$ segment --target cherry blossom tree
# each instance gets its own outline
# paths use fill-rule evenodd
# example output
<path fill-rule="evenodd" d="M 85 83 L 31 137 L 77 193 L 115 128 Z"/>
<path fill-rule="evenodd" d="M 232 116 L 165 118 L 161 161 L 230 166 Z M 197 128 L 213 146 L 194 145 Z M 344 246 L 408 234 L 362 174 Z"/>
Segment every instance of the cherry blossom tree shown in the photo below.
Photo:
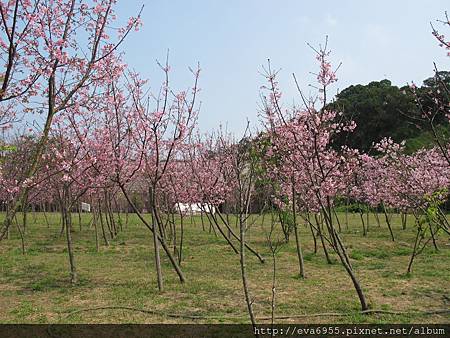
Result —
<path fill-rule="evenodd" d="M 114 11 L 115 0 L 96 0 L 90 1 L 60 0 L 58 1 L 39 1 L 32 5 L 30 1 L 2 2 L 3 30 L 8 36 L 8 25 L 12 27 L 22 27 L 21 33 L 15 33 L 8 38 L 11 47 L 7 51 L 13 51 L 11 68 L 20 74 L 19 67 L 13 65 L 21 60 L 20 64 L 27 68 L 28 74 L 25 80 L 4 75 L 3 85 L 7 86 L 2 95 L 13 96 L 25 92 L 32 96 L 24 109 L 25 113 L 38 112 L 45 116 L 37 147 L 30 161 L 24 180 L 32 180 L 38 169 L 47 144 L 54 117 L 69 108 L 82 111 L 84 106 L 93 99 L 98 85 L 102 84 L 109 76 L 105 71 L 106 65 L 122 63 L 116 54 L 116 50 L 131 30 L 139 27 L 140 21 L 139 17 L 130 19 L 127 25 L 119 30 L 119 35 L 111 37 L 111 27 L 116 17 Z M 23 206 L 28 190 L 27 185 L 19 182 L 20 192 L 13 206 L 8 212 L 0 234 L 0 240 L 4 237 L 16 212 Z M 19 52 L 16 43 L 24 44 L 24 53 Z M 12 24 L 8 24 L 11 11 L 13 11 Z M 1 43 L 5 49 L 5 38 Z M 16 22 L 25 22 L 17 26 Z M 22 34 L 22 36 L 14 38 L 17 34 Z"/>
<path fill-rule="evenodd" d="M 176 93 L 171 90 L 169 80 L 170 69 L 167 59 L 165 66 L 159 64 L 165 75 L 165 79 L 158 94 L 155 95 L 148 91 L 146 84 L 136 73 L 130 72 L 122 76 L 114 63 L 105 65 L 105 71 L 109 74 L 97 104 L 93 109 L 97 112 L 94 130 L 90 131 L 85 143 L 88 149 L 88 155 L 95 169 L 103 179 L 118 187 L 133 210 L 145 226 L 152 232 L 159 289 L 163 291 L 163 282 L 160 258 L 160 246 L 164 250 L 181 281 L 185 282 L 185 278 L 179 265 L 168 246 L 163 218 L 164 198 L 167 194 L 165 183 L 171 171 L 176 170 L 176 163 L 180 157 L 180 152 L 195 126 L 198 109 L 195 103 L 198 90 L 197 86 L 200 69 L 192 70 L 194 82 L 193 88 Z M 151 215 L 151 222 L 147 220 L 132 199 L 130 194 L 138 188 L 146 198 Z"/>
<path fill-rule="evenodd" d="M 391 207 L 402 208 L 408 208 L 413 211 L 416 222 L 416 236 L 410 262 L 408 266 L 407 273 L 411 272 L 413 262 L 415 257 L 424 250 L 428 243 L 432 242 L 437 250 L 436 238 L 440 230 L 450 235 L 448 222 L 440 207 L 449 195 L 450 179 L 450 168 L 444 156 L 438 147 L 430 149 L 422 149 L 411 155 L 404 155 L 402 146 L 389 139 L 383 139 L 376 147 L 383 155 L 378 161 L 380 168 L 376 170 L 377 180 L 378 189 L 374 189 L 373 193 L 378 192 L 378 198 Z"/>
<path fill-rule="evenodd" d="M 320 65 L 317 81 L 319 86 L 319 98 L 306 99 L 301 91 L 299 91 L 305 108 L 283 109 L 281 102 L 281 93 L 276 78 L 277 73 L 270 68 L 270 63 L 266 73 L 268 84 L 265 88 L 269 94 L 264 97 L 263 106 L 266 119 L 267 131 L 271 137 L 272 148 L 268 150 L 269 156 L 279 153 L 281 160 L 273 169 L 276 174 L 280 173 L 283 178 L 280 182 L 282 192 L 287 192 L 288 204 L 292 206 L 292 212 L 295 216 L 298 205 L 304 210 L 318 211 L 323 215 L 328 235 L 327 241 L 338 256 L 344 268 L 351 279 L 360 301 L 362 310 L 367 310 L 368 306 L 365 296 L 352 266 L 344 244 L 335 226 L 334 217 L 334 200 L 345 192 L 350 181 L 352 172 L 357 166 L 358 151 L 343 147 L 337 150 L 332 147 L 332 138 L 340 133 L 351 132 L 355 127 L 354 121 L 346 122 L 339 118 L 340 114 L 326 109 L 327 103 L 327 88 L 337 80 L 335 73 L 329 61 L 329 52 L 326 45 L 322 48 L 315 50 L 317 59 Z M 300 273 L 304 272 L 300 248 L 297 244 L 299 256 Z M 321 106 L 317 109 L 317 100 Z M 295 75 L 294 80 L 299 88 Z"/>

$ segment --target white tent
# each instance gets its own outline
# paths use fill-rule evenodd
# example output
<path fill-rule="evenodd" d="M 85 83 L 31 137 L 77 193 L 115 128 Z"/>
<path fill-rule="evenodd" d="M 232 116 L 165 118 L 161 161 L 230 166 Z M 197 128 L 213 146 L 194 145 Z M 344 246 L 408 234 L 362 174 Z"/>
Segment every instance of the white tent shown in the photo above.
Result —
<path fill-rule="evenodd" d="M 83 211 L 90 212 L 91 210 L 91 205 L 87 203 L 82 202 L 81 205 L 81 210 Z"/>
<path fill-rule="evenodd" d="M 206 203 L 182 203 L 178 202 L 180 203 L 176 203 L 175 208 L 185 214 L 199 214 L 203 211 L 204 212 L 210 212 L 214 215 L 216 213 L 216 209 L 214 205 Z"/>

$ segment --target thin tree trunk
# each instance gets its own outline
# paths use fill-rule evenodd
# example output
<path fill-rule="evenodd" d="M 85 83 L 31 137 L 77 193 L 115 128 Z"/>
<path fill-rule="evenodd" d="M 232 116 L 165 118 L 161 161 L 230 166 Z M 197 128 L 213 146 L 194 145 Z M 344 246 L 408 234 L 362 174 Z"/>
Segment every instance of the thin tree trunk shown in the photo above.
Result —
<path fill-rule="evenodd" d="M 69 189 L 65 186 L 63 195 L 64 203 L 64 211 L 63 209 L 65 221 L 66 235 L 68 252 L 69 258 L 70 268 L 71 284 L 74 285 L 77 283 L 78 279 L 76 267 L 72 244 L 71 230 L 71 223 L 70 210 L 67 209 L 67 206 L 70 205 L 69 200 L 70 196 L 69 195 Z"/>
<path fill-rule="evenodd" d="M 349 228 L 348 215 L 349 199 L 348 194 L 346 197 L 346 202 L 345 215 L 346 229 L 348 230 Z"/>
<path fill-rule="evenodd" d="M 55 79 L 53 74 L 49 80 L 49 87 L 48 100 L 49 106 L 45 124 L 42 133 L 32 157 L 28 169 L 23 178 L 24 180 L 32 178 L 36 173 L 39 167 L 40 161 L 45 150 L 48 141 L 48 137 L 51 127 L 54 114 L 54 93 Z M 9 239 L 9 229 L 16 213 L 25 205 L 30 187 L 26 187 L 21 190 L 17 199 L 13 202 L 13 206 L 8 211 L 0 231 L 0 242 L 6 235 Z"/>
<path fill-rule="evenodd" d="M 156 227 L 154 227 L 155 231 L 153 231 L 153 239 L 154 249 L 155 259 L 155 263 L 157 274 L 157 282 L 159 291 L 162 292 L 163 290 L 163 280 L 162 273 L 160 256 L 159 245 L 159 239 L 158 239 Z M 153 213 L 152 215 L 152 219 L 153 217 Z"/>
<path fill-rule="evenodd" d="M 47 227 L 48 228 L 50 227 L 46 212 L 45 202 L 43 208 L 43 213 Z"/>
<path fill-rule="evenodd" d="M 114 207 L 116 212 L 119 225 L 120 231 L 123 231 L 122 225 L 122 221 L 121 212 L 120 208 L 119 208 L 116 196 L 114 196 L 113 199 L 114 203 Z"/>
<path fill-rule="evenodd" d="M 214 215 L 213 216 L 212 212 L 210 208 L 206 213 L 206 215 L 211 224 L 213 224 L 214 223 L 222 236 L 230 246 L 236 254 L 239 254 L 239 251 L 235 246 L 229 237 L 225 234 L 223 230 L 220 226 L 218 221 Z M 225 222 L 223 222 L 225 226 L 227 226 Z M 228 230 L 230 231 L 229 227 Z"/>
<path fill-rule="evenodd" d="M 114 239 L 114 235 L 113 231 L 109 218 L 108 210 L 106 206 L 106 201 L 104 201 L 105 208 L 104 212 L 105 218 L 105 222 L 109 233 L 112 241 Z"/>
<path fill-rule="evenodd" d="M 100 251 L 99 244 L 98 232 L 97 221 L 97 215 L 94 209 L 93 210 L 93 222 L 95 234 L 96 252 L 98 252 Z"/>
<path fill-rule="evenodd" d="M 367 205 L 366 214 L 366 232 L 368 232 L 370 227 L 370 207 L 371 206 Z"/>
<path fill-rule="evenodd" d="M 179 278 L 181 283 L 184 283 L 186 280 L 183 273 L 181 269 L 178 265 L 175 259 L 171 253 L 170 250 L 165 242 L 164 238 L 160 238 L 158 237 L 160 243 L 169 259 Z M 120 188 L 126 199 L 128 203 L 141 221 L 152 233 L 156 232 L 157 230 L 147 222 L 140 212 L 131 200 L 126 191 L 123 185 L 119 185 Z"/>
<path fill-rule="evenodd" d="M 77 203 L 77 206 L 78 220 L 80 233 L 82 230 L 82 218 L 81 214 L 80 205 L 81 204 Z"/>
<path fill-rule="evenodd" d="M 204 231 L 205 231 L 204 220 L 203 215 L 203 211 L 201 211 L 200 214 L 202 229 Z"/>
<path fill-rule="evenodd" d="M 382 201 L 382 206 L 385 217 L 386 222 L 391 236 L 392 241 L 395 241 L 394 235 L 391 227 L 390 220 L 385 207 L 384 203 Z"/>
<path fill-rule="evenodd" d="M 229 224 L 230 224 L 229 219 L 229 214 L 227 211 L 225 215 L 226 219 L 226 223 Z M 228 238 L 232 237 L 231 236 L 231 229 L 232 228 L 228 227 L 228 231 L 227 235 L 228 233 Z"/>
<path fill-rule="evenodd" d="M 180 221 L 180 241 L 179 258 L 179 264 L 181 267 L 182 257 L 183 244 L 184 232 L 184 224 L 183 217 L 180 213 L 181 220 Z"/>
<path fill-rule="evenodd" d="M 155 263 L 157 274 L 157 282 L 159 291 L 162 292 L 164 288 L 163 287 L 163 281 L 161 264 L 159 244 L 159 241 L 157 233 L 158 229 L 156 222 L 158 222 L 156 215 L 156 198 L 154 192 L 154 188 L 149 187 L 149 194 L 150 204 L 152 219 L 152 225 L 154 230 L 153 233 L 154 250 L 155 258 Z"/>
<path fill-rule="evenodd" d="M 309 220 L 309 227 L 311 232 L 312 238 L 313 236 L 314 250 L 314 254 L 317 254 L 318 248 L 316 235 L 312 226 Z"/>
<path fill-rule="evenodd" d="M 433 245 L 436 251 L 439 251 L 436 240 L 435 235 L 435 233 L 432 228 L 431 223 L 429 223 L 429 228 L 432 239 Z"/>
<path fill-rule="evenodd" d="M 333 208 L 334 213 L 338 226 L 339 233 L 340 232 L 342 232 L 341 225 L 338 215 L 335 209 Z"/>
<path fill-rule="evenodd" d="M 382 226 L 381 225 L 379 217 L 377 210 L 374 210 L 374 214 L 378 227 Z"/>
<path fill-rule="evenodd" d="M 314 215 L 318 231 L 319 239 L 320 237 L 321 242 L 324 252 L 326 258 L 327 264 L 332 264 L 332 262 L 329 256 L 328 251 L 326 247 L 326 244 L 324 240 L 321 227 L 322 227 L 322 225 L 318 218 L 316 212 Z"/>
<path fill-rule="evenodd" d="M 275 316 L 276 298 L 276 255 L 274 250 L 272 250 L 272 258 L 273 262 L 272 271 L 273 271 L 272 276 L 272 288 L 271 307 L 271 324 L 273 327 L 274 323 Z"/>
<path fill-rule="evenodd" d="M 407 212 L 403 212 L 405 213 L 402 213 L 402 230 L 406 230 L 407 218 Z"/>
<path fill-rule="evenodd" d="M 24 206 L 23 211 L 23 233 L 26 234 L 27 226 L 27 224 L 28 204 Z"/>
<path fill-rule="evenodd" d="M 172 213 L 172 227 L 169 226 L 169 230 L 170 228 L 172 233 L 173 251 L 174 256 L 178 256 L 177 242 L 177 231 L 176 226 L 175 215 L 176 214 Z"/>
<path fill-rule="evenodd" d="M 360 302 L 362 311 L 368 310 L 368 307 L 365 296 L 363 292 L 360 284 L 349 262 L 349 258 L 346 252 L 343 244 L 338 237 L 338 234 L 334 228 L 332 221 L 332 215 L 330 198 L 327 196 L 327 204 L 325 208 L 323 205 L 321 207 L 324 213 L 325 222 L 327 226 L 329 234 L 332 239 L 334 251 L 337 253 L 344 268 L 350 277 Z"/>
<path fill-rule="evenodd" d="M 36 207 L 36 206 L 33 202 L 32 206 L 32 210 L 33 222 L 35 225 L 37 222 Z"/>
<path fill-rule="evenodd" d="M 422 227 L 418 226 L 414 244 L 413 251 L 411 255 L 407 270 L 407 274 L 410 274 L 412 270 L 412 267 L 414 259 L 416 256 L 417 249 L 418 247 L 421 228 Z"/>
<path fill-rule="evenodd" d="M 240 240 L 239 236 L 236 235 L 229 224 L 227 224 L 221 213 L 218 210 L 217 213 L 218 214 L 220 219 L 221 219 L 228 230 L 231 234 L 236 240 L 240 241 Z M 258 258 L 261 263 L 264 263 L 265 261 L 263 257 L 254 249 L 249 245 L 250 244 L 245 243 L 245 247 Z M 216 219 L 215 223 L 218 224 L 218 222 Z M 214 221 L 215 218 L 216 217 L 212 217 Z"/>
<path fill-rule="evenodd" d="M 21 245 L 22 253 L 24 256 L 26 252 L 25 249 L 24 233 L 23 233 L 19 224 L 17 220 L 17 217 L 15 217 L 16 223 L 15 221 L 21 240 Z"/>
<path fill-rule="evenodd" d="M 63 196 L 61 199 L 60 205 L 61 211 L 61 224 L 60 237 L 64 235 L 66 224 L 66 220 L 64 212 L 64 205 Z"/>
<path fill-rule="evenodd" d="M 109 246 L 109 241 L 108 241 L 104 225 L 102 213 L 102 207 L 101 202 L 102 201 L 98 200 L 98 218 L 99 218 L 102 231 L 102 236 L 104 240 L 106 246 Z"/>
<path fill-rule="evenodd" d="M 241 219 L 240 224 L 240 258 L 241 274 L 244 292 L 245 299 L 247 307 L 251 322 L 253 327 L 256 327 L 256 320 L 253 311 L 253 302 L 250 295 L 247 279 L 246 265 L 245 246 L 245 225 Z"/>
<path fill-rule="evenodd" d="M 366 236 L 367 234 L 367 232 L 365 224 L 363 212 L 361 206 L 359 205 L 358 207 L 361 221 L 362 225 L 363 232 L 363 236 Z"/>
<path fill-rule="evenodd" d="M 205 214 L 207 218 L 209 225 L 209 233 L 211 233 L 211 229 L 212 229 L 216 237 L 217 237 L 217 233 L 214 226 L 213 225 L 212 217 L 209 212 L 206 212 Z M 220 228 L 219 230 L 221 233 L 222 235 L 222 232 Z"/>
<path fill-rule="evenodd" d="M 293 214 L 294 230 L 295 234 L 296 246 L 297 253 L 299 264 L 299 277 L 303 279 L 306 278 L 305 271 L 303 256 L 301 244 L 299 237 L 297 224 L 296 209 L 296 198 L 294 186 L 294 183 L 292 183 L 292 210 Z"/>

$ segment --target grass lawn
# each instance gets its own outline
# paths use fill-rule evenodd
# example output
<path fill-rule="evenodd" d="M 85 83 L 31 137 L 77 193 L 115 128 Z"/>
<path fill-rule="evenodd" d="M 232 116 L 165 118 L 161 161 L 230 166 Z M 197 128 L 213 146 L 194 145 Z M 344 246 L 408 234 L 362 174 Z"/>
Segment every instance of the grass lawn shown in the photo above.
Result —
<path fill-rule="evenodd" d="M 248 319 L 243 294 L 238 255 L 233 252 L 224 239 L 202 229 L 199 218 L 192 224 L 186 219 L 182 268 L 188 282 L 181 284 L 162 250 L 165 291 L 158 293 L 153 257 L 152 236 L 133 214 L 128 225 L 107 247 L 101 242 L 100 252 L 96 252 L 94 228 L 88 226 L 90 215 L 83 215 L 81 232 L 75 214 L 73 238 L 79 282 L 75 287 L 69 284 L 68 258 L 64 236 L 60 237 L 59 214 L 48 215 L 50 223 L 48 228 L 43 216 L 29 214 L 26 238 L 26 255 L 22 255 L 20 240 L 16 228 L 12 228 L 11 239 L 0 242 L 0 323 L 247 323 Z M 441 235 L 438 241 L 439 252 L 430 245 L 415 261 L 412 275 L 405 274 L 415 234 L 411 215 L 406 230 L 402 230 L 400 216 L 393 215 L 393 228 L 397 242 L 391 242 L 389 232 L 383 221 L 380 228 L 373 217 L 370 222 L 368 236 L 362 237 L 359 215 L 351 213 L 349 230 L 343 226 L 342 236 L 371 308 L 395 311 L 429 311 L 437 309 L 450 309 L 450 243 L 448 237 Z M 299 279 L 294 235 L 280 250 L 277 257 L 276 316 L 337 312 L 349 314 L 341 317 L 326 316 L 279 319 L 277 323 L 450 323 L 450 313 L 429 315 L 407 314 L 379 314 L 363 315 L 358 313 L 359 302 L 350 280 L 334 255 L 334 264 L 327 264 L 320 246 L 317 254 L 313 254 L 313 242 L 309 228 L 301 226 L 300 235 L 304 251 L 307 279 Z M 272 274 L 272 262 L 266 239 L 269 224 L 266 216 L 265 224 L 257 221 L 248 232 L 248 243 L 266 257 L 266 263 L 262 264 L 248 252 L 248 274 L 256 317 L 270 317 Z M 130 307 L 149 310 L 147 313 L 122 309 L 102 309 L 78 312 L 83 309 L 111 306 Z M 172 317 L 168 314 L 207 317 L 202 319 Z"/>

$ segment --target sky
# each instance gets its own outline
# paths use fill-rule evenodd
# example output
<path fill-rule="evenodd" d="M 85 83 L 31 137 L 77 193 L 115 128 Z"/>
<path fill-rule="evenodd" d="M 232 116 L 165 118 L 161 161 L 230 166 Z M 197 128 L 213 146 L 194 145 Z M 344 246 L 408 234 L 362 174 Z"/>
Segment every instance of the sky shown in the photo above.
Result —
<path fill-rule="evenodd" d="M 273 68 L 280 69 L 279 79 L 285 105 L 300 101 L 291 74 L 295 73 L 302 89 L 307 95 L 315 93 L 309 85 L 314 83 L 317 66 L 313 52 L 307 45 L 319 46 L 328 35 L 332 63 L 336 66 L 342 62 L 337 75 L 339 80 L 332 90 L 333 94 L 351 85 L 389 79 L 395 85 L 402 86 L 412 81 L 419 84 L 433 74 L 433 61 L 442 70 L 449 70 L 450 59 L 432 36 L 430 22 L 445 33 L 450 34 L 435 20 L 444 18 L 445 11 L 450 9 L 447 1 L 436 0 L 384 1 L 349 1 L 251 0 L 119 0 L 116 10 L 119 22 L 137 14 L 143 3 L 144 9 L 142 14 L 143 26 L 139 32 L 133 32 L 122 46 L 125 61 L 149 80 L 153 88 L 157 89 L 163 77 L 155 60 L 165 60 L 166 50 L 170 50 L 171 80 L 176 89 L 185 89 L 192 85 L 192 76 L 187 68 L 200 64 L 201 70 L 199 99 L 201 103 L 199 126 L 202 131 L 216 130 L 220 124 L 235 134 L 243 133 L 248 118 L 255 127 L 262 120 L 258 117 L 259 95 L 261 86 L 265 84 L 261 71 L 269 58 Z"/>

